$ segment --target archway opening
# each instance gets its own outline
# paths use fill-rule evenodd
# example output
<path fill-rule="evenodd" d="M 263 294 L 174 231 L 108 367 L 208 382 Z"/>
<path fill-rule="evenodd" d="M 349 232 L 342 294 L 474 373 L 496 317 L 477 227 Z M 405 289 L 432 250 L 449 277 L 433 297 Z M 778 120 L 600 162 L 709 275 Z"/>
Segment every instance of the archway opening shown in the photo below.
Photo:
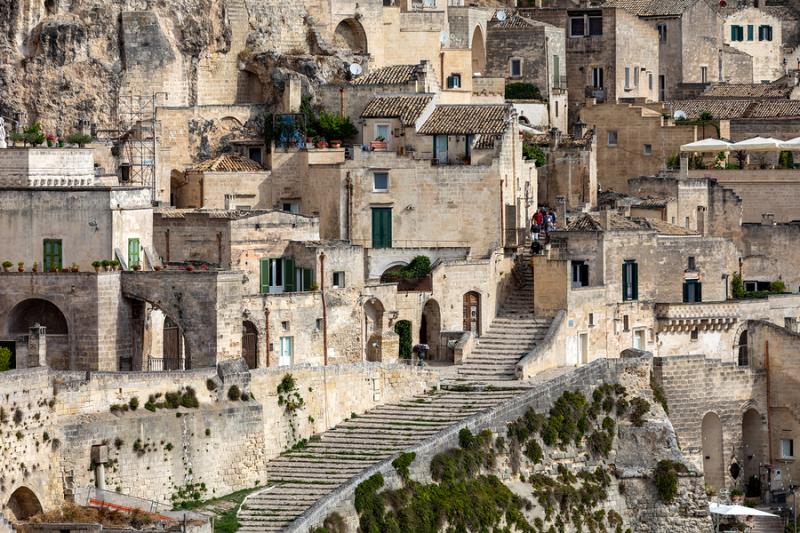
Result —
<path fill-rule="evenodd" d="M 748 497 L 761 497 L 760 466 L 763 460 L 764 432 L 760 413 L 756 409 L 750 408 L 744 414 L 742 420 L 742 444 L 744 484 Z"/>
<path fill-rule="evenodd" d="M 378 362 L 382 361 L 382 334 L 385 309 L 381 301 L 375 298 L 372 298 L 364 304 L 364 337 L 366 340 L 365 352 L 367 361 Z"/>
<path fill-rule="evenodd" d="M 724 487 L 723 458 L 723 441 L 721 421 L 718 415 L 713 412 L 709 412 L 703 418 L 701 427 L 703 458 L 703 466 L 706 484 L 718 491 Z"/>
<path fill-rule="evenodd" d="M 396 282 L 401 278 L 400 273 L 407 264 L 405 263 L 399 263 L 390 266 L 384 270 L 380 277 L 381 283 L 391 283 Z"/>
<path fill-rule="evenodd" d="M 749 366 L 748 339 L 748 335 L 747 330 L 743 330 L 739 336 L 737 345 L 738 357 L 738 366 Z"/>
<path fill-rule="evenodd" d="M 411 321 L 405 320 L 400 320 L 395 323 L 394 330 L 397 334 L 399 338 L 399 356 L 404 359 L 410 359 L 412 352 L 412 325 Z"/>
<path fill-rule="evenodd" d="M 477 26 L 473 32 L 471 52 L 472 56 L 472 69 L 473 75 L 481 75 L 484 73 L 486 64 L 486 52 L 484 38 L 482 30 L 480 26 Z"/>
<path fill-rule="evenodd" d="M 419 335 L 420 337 L 420 343 L 427 344 L 430 348 L 429 356 L 431 360 L 441 360 L 445 358 L 446 354 L 446 350 L 441 350 L 441 316 L 440 307 L 437 301 L 433 299 L 429 299 L 425 304 L 423 308 L 422 317 Z"/>
<path fill-rule="evenodd" d="M 42 512 L 42 506 L 39 500 L 32 490 L 23 486 L 15 490 L 11 495 L 8 501 L 7 506 L 17 520 L 26 520 Z"/>
<path fill-rule="evenodd" d="M 250 321 L 244 321 L 242 325 L 242 357 L 247 364 L 248 368 L 253 369 L 258 368 L 258 332 L 256 326 Z"/>
<path fill-rule="evenodd" d="M 334 44 L 339 48 L 344 48 L 359 54 L 368 54 L 368 45 L 366 33 L 363 27 L 359 21 L 353 18 L 349 18 L 341 21 L 337 26 L 334 33 Z"/>
<path fill-rule="evenodd" d="M 45 327 L 46 345 L 46 358 L 48 366 L 56 370 L 70 370 L 70 346 L 68 324 L 64 313 L 54 304 L 46 299 L 32 298 L 17 303 L 9 313 L 6 325 L 6 332 L 9 340 L 30 335 L 30 328 L 37 324 Z"/>
<path fill-rule="evenodd" d="M 463 330 L 471 332 L 476 336 L 481 336 L 481 295 L 473 290 L 463 295 Z"/>

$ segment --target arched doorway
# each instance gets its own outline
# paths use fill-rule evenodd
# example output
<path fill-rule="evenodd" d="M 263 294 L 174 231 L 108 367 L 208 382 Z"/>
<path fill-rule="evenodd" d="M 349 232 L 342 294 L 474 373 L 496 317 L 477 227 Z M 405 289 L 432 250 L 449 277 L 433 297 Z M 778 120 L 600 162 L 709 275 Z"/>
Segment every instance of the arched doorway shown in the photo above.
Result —
<path fill-rule="evenodd" d="M 8 501 L 7 506 L 17 520 L 26 520 L 42 512 L 42 506 L 39 500 L 32 490 L 23 486 L 15 490 L 11 495 Z"/>
<path fill-rule="evenodd" d="M 253 369 L 258 368 L 258 332 L 256 327 L 251 321 L 244 321 L 242 325 L 242 357 L 247 364 L 248 368 Z"/>
<path fill-rule="evenodd" d="M 750 408 L 744 414 L 742 420 L 742 436 L 743 478 L 745 487 L 751 486 L 749 482 L 752 477 L 759 478 L 760 472 L 760 466 L 763 460 L 763 450 L 764 442 L 763 427 L 760 413 L 756 409 Z"/>
<path fill-rule="evenodd" d="M 474 30 L 471 43 L 472 63 L 472 75 L 481 75 L 485 72 L 486 58 L 486 52 L 483 32 L 480 26 L 476 26 Z"/>
<path fill-rule="evenodd" d="M 352 18 L 341 21 L 337 26 L 334 33 L 334 44 L 339 48 L 345 48 L 360 54 L 368 54 L 368 46 L 366 33 L 360 22 Z"/>
<path fill-rule="evenodd" d="M 385 309 L 381 301 L 375 298 L 372 298 L 364 304 L 364 339 L 366 339 L 365 353 L 367 361 L 378 362 L 382 361 L 382 340 L 383 322 Z"/>
<path fill-rule="evenodd" d="M 439 360 L 446 356 L 440 346 L 441 318 L 440 307 L 437 301 L 433 299 L 429 299 L 425 304 L 423 309 L 419 335 L 420 343 L 429 345 L 430 349 L 429 356 L 431 360 Z"/>
<path fill-rule="evenodd" d="M 17 303 L 10 311 L 6 325 L 6 332 L 9 338 L 16 338 L 29 335 L 31 327 L 37 324 L 45 327 L 47 358 L 47 365 L 56 370 L 70 370 L 70 353 L 69 330 L 66 317 L 56 305 L 46 299 L 32 298 Z"/>
<path fill-rule="evenodd" d="M 740 334 L 737 340 L 737 344 L 735 348 L 738 354 L 738 366 L 749 366 L 748 337 L 747 330 L 743 330 Z"/>
<path fill-rule="evenodd" d="M 404 359 L 410 359 L 412 354 L 412 325 L 411 321 L 405 320 L 400 320 L 395 323 L 394 331 L 399 336 L 399 356 Z"/>
<path fill-rule="evenodd" d="M 463 295 L 463 327 L 464 331 L 469 331 L 477 336 L 481 336 L 481 295 L 473 290 Z"/>
<path fill-rule="evenodd" d="M 718 415 L 713 412 L 709 412 L 703 417 L 701 428 L 702 442 L 703 464 L 705 479 L 705 483 L 718 491 L 724 487 L 723 460 L 723 440 L 721 423 Z"/>

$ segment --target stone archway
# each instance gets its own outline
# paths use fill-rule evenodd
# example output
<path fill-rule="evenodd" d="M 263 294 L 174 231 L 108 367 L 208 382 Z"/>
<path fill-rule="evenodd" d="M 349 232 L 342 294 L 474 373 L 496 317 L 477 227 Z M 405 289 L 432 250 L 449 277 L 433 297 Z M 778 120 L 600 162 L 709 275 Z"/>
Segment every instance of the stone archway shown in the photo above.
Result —
<path fill-rule="evenodd" d="M 743 482 L 745 487 L 749 486 L 749 480 L 753 477 L 759 478 L 760 474 L 760 466 L 763 461 L 764 433 L 762 421 L 760 413 L 755 408 L 750 408 L 743 414 L 742 421 L 742 448 L 743 470 Z"/>
<path fill-rule="evenodd" d="M 485 41 L 482 28 L 480 26 L 476 26 L 473 32 L 471 43 L 472 65 L 472 75 L 483 75 L 486 67 L 486 54 Z"/>
<path fill-rule="evenodd" d="M 42 512 L 43 508 L 38 498 L 32 490 L 27 487 L 23 486 L 16 489 L 11 495 L 6 506 L 12 513 L 16 520 L 26 520 Z"/>
<path fill-rule="evenodd" d="M 250 321 L 244 321 L 242 324 L 242 357 L 247 364 L 248 368 L 253 369 L 258 368 L 258 331 L 255 325 Z"/>
<path fill-rule="evenodd" d="M 366 33 L 363 27 L 359 21 L 353 18 L 348 18 L 340 22 L 337 26 L 334 33 L 334 44 L 339 48 L 350 49 L 353 53 L 364 54 L 368 54 L 368 43 Z"/>
<path fill-rule="evenodd" d="M 19 302 L 9 311 L 5 329 L 8 337 L 13 338 L 30 335 L 30 328 L 37 324 L 45 327 L 47 359 L 47 365 L 56 370 L 69 370 L 71 349 L 68 321 L 65 315 L 58 306 L 48 300 L 37 298 L 30 298 Z"/>
<path fill-rule="evenodd" d="M 370 298 L 364 305 L 364 333 L 363 337 L 366 341 L 365 349 L 366 361 L 379 362 L 382 360 L 382 334 L 384 327 L 384 317 L 385 309 L 381 301 L 376 298 Z"/>
<path fill-rule="evenodd" d="M 429 356 L 431 360 L 442 360 L 446 355 L 446 350 L 442 350 L 440 345 L 441 327 L 441 316 L 440 307 L 437 301 L 433 299 L 429 299 L 425 304 L 423 308 L 419 335 L 420 343 L 429 345 L 430 349 Z"/>
<path fill-rule="evenodd" d="M 703 418 L 701 426 L 702 447 L 703 459 L 703 467 L 705 479 L 705 484 L 710 486 L 718 491 L 724 487 L 724 471 L 722 426 L 719 416 L 713 412 L 707 412 Z"/>

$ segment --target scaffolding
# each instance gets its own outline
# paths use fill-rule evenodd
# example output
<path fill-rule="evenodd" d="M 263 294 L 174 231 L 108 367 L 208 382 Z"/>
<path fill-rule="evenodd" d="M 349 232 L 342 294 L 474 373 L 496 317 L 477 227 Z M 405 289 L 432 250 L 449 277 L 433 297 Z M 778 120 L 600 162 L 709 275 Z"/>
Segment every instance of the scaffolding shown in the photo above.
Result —
<path fill-rule="evenodd" d="M 119 136 L 118 140 L 120 148 L 120 181 L 127 183 L 151 188 L 151 201 L 156 202 L 156 161 L 157 139 L 156 109 L 158 93 L 154 93 L 150 95 L 136 95 L 130 94 L 118 96 L 117 119 Z"/>

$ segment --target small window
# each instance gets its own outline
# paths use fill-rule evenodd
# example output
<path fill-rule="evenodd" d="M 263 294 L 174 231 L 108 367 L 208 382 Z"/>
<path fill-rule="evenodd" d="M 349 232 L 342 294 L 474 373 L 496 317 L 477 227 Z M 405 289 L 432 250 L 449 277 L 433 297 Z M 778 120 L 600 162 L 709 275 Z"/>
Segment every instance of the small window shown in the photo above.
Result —
<path fill-rule="evenodd" d="M 608 130 L 607 135 L 607 142 L 608 146 L 617 146 L 618 142 L 618 132 L 615 130 Z"/>
<path fill-rule="evenodd" d="M 589 267 L 587 263 L 581 260 L 582 261 L 572 261 L 572 287 L 586 287 L 589 283 Z"/>
<path fill-rule="evenodd" d="M 690 219 L 689 217 L 685 217 L 685 227 L 687 230 L 690 226 Z"/>
<path fill-rule="evenodd" d="M 594 315 L 593 313 L 589 313 L 588 318 L 588 324 L 589 326 L 593 326 L 595 325 L 594 320 Z"/>
<path fill-rule="evenodd" d="M 753 41 L 754 39 L 754 26 L 752 25 L 747 25 L 747 41 Z"/>
<path fill-rule="evenodd" d="M 704 83 L 708 83 L 708 67 L 706 66 L 702 66 L 700 67 L 701 71 L 701 83 L 706 84 Z"/>
<path fill-rule="evenodd" d="M 638 88 L 639 87 L 640 75 L 640 67 L 636 66 L 635 68 L 634 66 L 634 87 Z"/>
<path fill-rule="evenodd" d="M 794 454 L 793 439 L 780 439 L 780 448 L 781 458 L 786 459 L 794 459 Z"/>
<path fill-rule="evenodd" d="M 630 82 L 630 67 L 625 67 L 624 72 L 625 85 L 624 86 L 625 90 L 630 90 L 631 87 Z"/>
<path fill-rule="evenodd" d="M 695 328 L 691 331 L 690 336 L 690 340 L 694 341 L 698 340 L 698 330 Z"/>
<path fill-rule="evenodd" d="M 290 201 L 288 202 L 284 201 L 283 203 L 282 201 L 282 210 L 286 212 L 295 213 L 299 213 L 299 202 Z"/>
<path fill-rule="evenodd" d="M 643 328 L 634 330 L 633 335 L 633 348 L 642 351 L 646 350 L 646 330 Z"/>
<path fill-rule="evenodd" d="M 373 192 L 387 192 L 389 188 L 389 176 L 388 172 L 375 172 L 373 175 Z"/>
<path fill-rule="evenodd" d="M 583 15 L 576 16 L 570 17 L 570 37 L 583 37 L 586 35 L 585 30 L 585 21 Z"/>
<path fill-rule="evenodd" d="M 388 141 L 390 137 L 390 125 L 386 124 L 377 124 L 376 127 L 376 134 L 375 139 L 378 140 Z"/>
<path fill-rule="evenodd" d="M 600 15 L 588 16 L 589 28 L 589 36 L 599 36 L 603 34 L 603 29 L 602 16 Z"/>
<path fill-rule="evenodd" d="M 559 103 L 557 100 L 555 103 L 555 113 L 556 119 L 559 115 Z"/>
<path fill-rule="evenodd" d="M 600 89 L 604 87 L 603 71 L 603 67 L 592 67 L 592 86 L 596 89 Z"/>
<path fill-rule="evenodd" d="M 702 284 L 697 280 L 687 280 L 683 285 L 683 303 L 697 303 L 702 302 Z"/>
<path fill-rule="evenodd" d="M 644 144 L 643 147 L 643 154 L 646 155 L 652 155 L 652 145 L 650 144 Z"/>
<path fill-rule="evenodd" d="M 341 271 L 334 271 L 333 274 L 333 282 L 332 284 L 333 288 L 345 288 L 345 272 Z"/>
<path fill-rule="evenodd" d="M 281 325 L 283 331 L 289 331 L 290 327 L 290 322 L 288 321 L 283 321 L 282 320 Z"/>
<path fill-rule="evenodd" d="M 517 58 L 512 58 L 510 62 L 510 73 L 511 77 L 517 78 L 522 76 L 522 60 Z"/>
<path fill-rule="evenodd" d="M 250 147 L 248 150 L 248 158 L 260 164 L 262 163 L 262 149 L 259 147 Z"/>
<path fill-rule="evenodd" d="M 447 79 L 447 89 L 457 89 L 461 88 L 461 75 L 457 73 L 452 73 Z"/>
<path fill-rule="evenodd" d="M 696 270 L 696 261 L 694 256 L 690 256 L 688 257 L 687 266 L 687 270 L 691 272 L 697 271 Z"/>
<path fill-rule="evenodd" d="M 630 260 L 624 262 L 622 266 L 622 279 L 623 301 L 627 301 L 638 300 L 638 264 L 634 261 Z"/>
<path fill-rule="evenodd" d="M 623 315 L 623 331 L 625 331 L 626 332 L 630 330 L 629 325 L 629 316 L 627 315 Z"/>
<path fill-rule="evenodd" d="M 665 24 L 658 24 L 657 27 L 659 35 L 659 42 L 662 43 L 666 43 L 667 41 L 667 25 Z"/>
<path fill-rule="evenodd" d="M 316 331 L 321 331 L 323 328 L 323 319 L 321 318 L 317 318 L 316 321 Z"/>
<path fill-rule="evenodd" d="M 731 25 L 731 41 L 744 41 L 744 28 L 740 25 Z"/>
<path fill-rule="evenodd" d="M 760 25 L 759 28 L 758 41 L 773 41 L 772 27 L 769 25 Z"/>
<path fill-rule="evenodd" d="M 654 87 L 654 78 L 652 73 L 648 73 L 648 90 L 652 91 Z"/>

